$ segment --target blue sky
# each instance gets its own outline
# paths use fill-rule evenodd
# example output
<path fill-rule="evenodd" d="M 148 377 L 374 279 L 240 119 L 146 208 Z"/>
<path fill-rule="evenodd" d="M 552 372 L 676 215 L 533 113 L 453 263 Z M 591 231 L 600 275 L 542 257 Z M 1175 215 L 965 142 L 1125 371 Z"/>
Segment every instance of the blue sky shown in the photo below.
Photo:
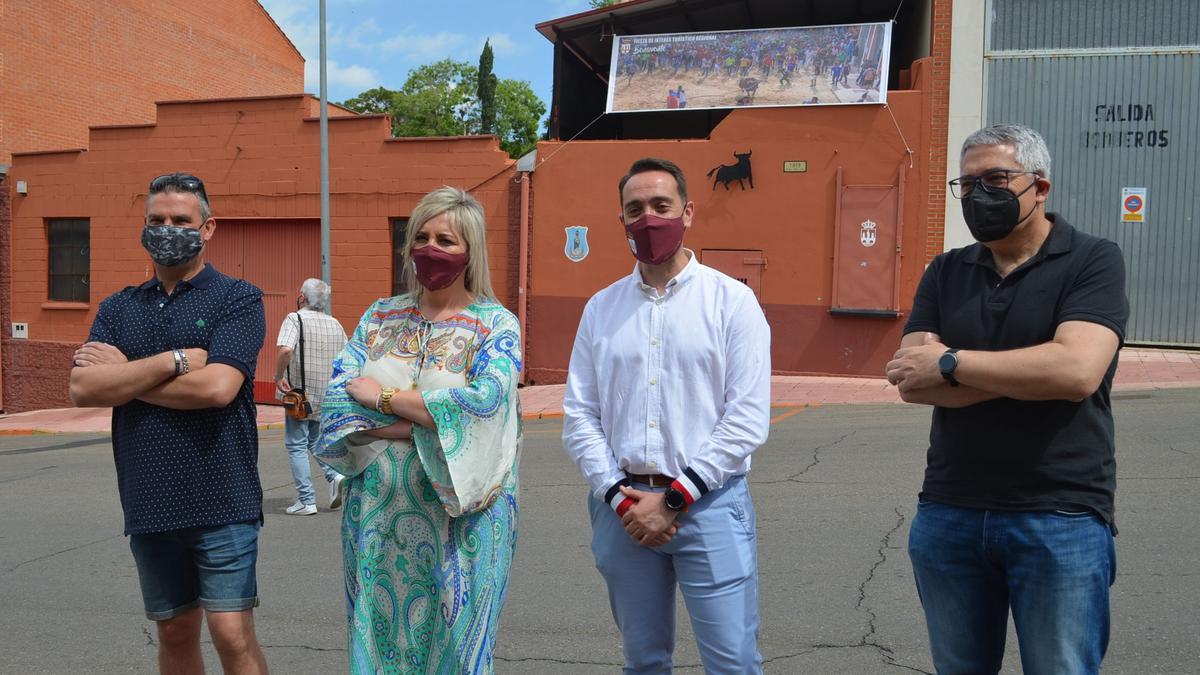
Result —
<path fill-rule="evenodd" d="M 498 77 L 528 81 L 548 108 L 552 85 L 552 44 L 533 29 L 536 23 L 588 10 L 588 0 L 436 0 L 432 2 L 402 2 L 398 0 L 327 0 L 327 73 L 330 101 L 341 101 L 373 87 L 400 88 L 412 68 L 446 58 L 476 64 L 485 39 L 490 38 L 495 55 L 494 70 Z M 319 93 L 319 64 L 318 0 L 259 0 L 306 59 L 305 91 Z"/>

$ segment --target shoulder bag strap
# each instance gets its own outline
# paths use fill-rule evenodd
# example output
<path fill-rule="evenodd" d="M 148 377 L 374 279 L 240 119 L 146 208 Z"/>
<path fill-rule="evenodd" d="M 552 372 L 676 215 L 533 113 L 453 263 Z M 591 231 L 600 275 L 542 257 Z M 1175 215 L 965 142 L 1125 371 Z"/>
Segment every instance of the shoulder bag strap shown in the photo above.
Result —
<path fill-rule="evenodd" d="M 300 390 L 304 391 L 306 390 L 305 381 L 304 336 L 304 331 L 302 319 L 299 311 L 297 311 L 296 315 L 299 325 L 299 347 L 300 369 Z"/>

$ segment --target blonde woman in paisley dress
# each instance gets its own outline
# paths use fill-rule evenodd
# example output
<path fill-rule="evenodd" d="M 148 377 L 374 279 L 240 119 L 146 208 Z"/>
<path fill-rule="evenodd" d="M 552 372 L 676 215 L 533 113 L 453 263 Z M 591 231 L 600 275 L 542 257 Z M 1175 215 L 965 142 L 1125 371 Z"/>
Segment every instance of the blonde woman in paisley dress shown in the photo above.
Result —
<path fill-rule="evenodd" d="M 504 600 L 517 532 L 517 472 L 522 434 L 516 384 L 521 367 L 520 328 L 515 317 L 494 299 L 487 262 L 483 208 L 463 190 L 443 186 L 424 197 L 412 213 L 403 249 L 405 294 L 377 301 L 367 310 L 335 365 L 323 408 L 321 441 L 315 457 L 348 478 L 342 530 L 347 607 L 349 668 L 351 673 L 491 673 L 499 618 Z"/>

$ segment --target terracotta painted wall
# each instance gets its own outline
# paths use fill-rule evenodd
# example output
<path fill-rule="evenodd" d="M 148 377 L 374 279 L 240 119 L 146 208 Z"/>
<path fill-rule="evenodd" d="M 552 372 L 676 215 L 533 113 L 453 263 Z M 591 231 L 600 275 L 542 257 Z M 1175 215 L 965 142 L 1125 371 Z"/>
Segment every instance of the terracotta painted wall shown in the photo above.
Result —
<path fill-rule="evenodd" d="M 0 163 L 9 163 L 10 153 L 83 147 L 87 146 L 89 125 L 152 122 L 155 115 L 154 101 L 293 93 L 303 91 L 304 59 L 256 0 L 3 0 L 0 9 Z"/>
<path fill-rule="evenodd" d="M 316 101 L 307 95 L 161 104 L 153 125 L 92 128 L 87 151 L 15 155 L 7 183 L 26 180 L 29 195 L 12 197 L 12 289 L 7 298 L 3 352 L 7 412 L 66 404 L 66 378 L 71 350 L 85 338 L 100 300 L 127 285 L 141 282 L 152 274 L 148 257 L 138 244 L 148 182 L 155 176 L 175 170 L 191 171 L 205 181 L 220 231 L 220 218 L 290 219 L 319 217 L 318 122 Z M 332 274 L 335 315 L 351 331 L 367 305 L 391 292 L 391 217 L 407 217 L 421 196 L 446 183 L 470 189 L 486 208 L 494 287 L 509 306 L 515 293 L 515 223 L 511 219 L 513 162 L 491 136 L 444 139 L 391 139 L 386 116 L 332 116 L 330 130 Z M 91 232 L 90 303 L 53 303 L 47 301 L 47 253 L 45 218 L 89 217 Z M 29 322 L 30 341 L 9 340 L 9 321 Z M 279 326 L 268 326 L 268 345 L 272 345 Z M 36 389 L 22 377 L 38 373 Z"/>
<path fill-rule="evenodd" d="M 878 376 L 898 344 L 904 319 L 833 317 L 829 313 L 833 269 L 836 170 L 841 166 L 846 184 L 896 184 L 900 170 L 905 172 L 900 288 L 901 308 L 908 308 L 925 263 L 931 102 L 927 61 L 920 61 L 912 73 L 915 91 L 889 91 L 889 107 L 871 106 L 738 110 L 729 115 L 708 140 L 573 142 L 536 170 L 530 317 L 526 329 L 530 339 L 528 375 L 536 382 L 563 381 L 578 319 L 589 296 L 632 270 L 634 263 L 617 216 L 619 211 L 618 180 L 636 158 L 656 155 L 677 162 L 685 172 L 697 214 L 684 244 L 693 249 L 761 249 L 767 258 L 760 299 L 773 329 L 773 367 L 779 372 Z M 734 162 L 733 153 L 752 151 L 754 190 L 715 188 L 705 174 L 715 166 Z M 565 226 L 589 226 L 590 255 L 581 263 L 572 262 L 564 256 Z M 783 173 L 783 162 L 806 159 L 808 173 Z M 562 147 L 559 143 L 542 143 L 538 154 L 546 156 Z"/>

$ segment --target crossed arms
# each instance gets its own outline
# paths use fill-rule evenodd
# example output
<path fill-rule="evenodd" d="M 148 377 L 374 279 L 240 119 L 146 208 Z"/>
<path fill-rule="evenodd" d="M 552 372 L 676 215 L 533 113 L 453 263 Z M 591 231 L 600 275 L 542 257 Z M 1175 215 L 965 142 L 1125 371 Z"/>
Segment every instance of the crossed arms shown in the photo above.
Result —
<path fill-rule="evenodd" d="M 1086 321 L 1065 321 L 1059 325 L 1052 340 L 1042 344 L 1024 348 L 1000 351 L 961 350 L 957 354 L 959 362 L 954 375 L 960 386 L 951 386 L 941 375 L 937 361 L 948 347 L 937 333 L 917 331 L 904 335 L 900 348 L 885 368 L 889 382 L 897 386 L 903 401 L 952 408 L 959 408 L 1002 397 L 1024 400 L 1059 400 L 1080 401 L 1097 391 L 1119 345 L 1119 338 L 1113 330 L 1103 325 Z"/>
<path fill-rule="evenodd" d="M 130 362 L 116 346 L 100 342 L 87 342 L 75 352 L 69 391 L 72 402 L 79 407 L 112 407 L 126 404 L 136 399 L 162 407 L 184 410 L 225 407 L 233 401 L 243 384 L 245 377 L 241 371 L 223 363 L 207 364 L 207 352 L 202 349 L 183 349 L 191 368 L 187 374 L 175 376 L 175 363 L 171 350 Z"/>

